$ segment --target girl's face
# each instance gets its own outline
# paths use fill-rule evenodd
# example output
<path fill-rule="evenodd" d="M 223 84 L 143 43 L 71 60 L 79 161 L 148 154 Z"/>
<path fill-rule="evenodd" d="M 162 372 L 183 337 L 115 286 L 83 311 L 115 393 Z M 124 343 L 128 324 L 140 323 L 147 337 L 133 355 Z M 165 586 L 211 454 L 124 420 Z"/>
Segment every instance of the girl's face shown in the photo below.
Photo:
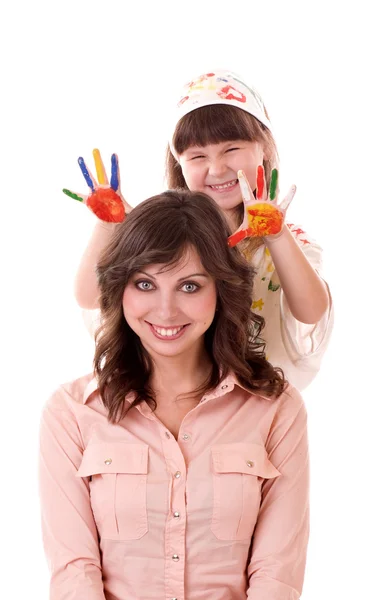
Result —
<path fill-rule="evenodd" d="M 158 264 L 147 266 L 132 276 L 124 291 L 122 303 L 124 316 L 129 326 L 139 337 L 144 347 L 154 359 L 156 356 L 171 357 L 181 356 L 194 351 L 199 352 L 203 347 L 204 334 L 211 324 L 215 315 L 217 296 L 215 282 L 202 266 L 199 256 L 194 248 L 190 248 L 179 263 L 168 270 L 167 265 Z"/>
<path fill-rule="evenodd" d="M 196 146 L 190 147 L 180 156 L 179 160 L 183 175 L 189 189 L 193 191 L 204 192 L 214 199 L 224 211 L 229 212 L 236 208 L 242 201 L 237 175 L 237 170 L 243 170 L 253 191 L 256 187 L 256 177 L 257 167 L 263 164 L 263 148 L 259 142 L 237 141 L 206 145 L 202 147 Z"/>

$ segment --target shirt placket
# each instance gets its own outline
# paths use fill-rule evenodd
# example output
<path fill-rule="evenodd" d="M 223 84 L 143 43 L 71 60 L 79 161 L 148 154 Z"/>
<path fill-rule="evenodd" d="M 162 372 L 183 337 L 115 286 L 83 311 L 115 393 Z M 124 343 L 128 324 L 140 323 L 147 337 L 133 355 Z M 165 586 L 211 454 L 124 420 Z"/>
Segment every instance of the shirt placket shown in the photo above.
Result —
<path fill-rule="evenodd" d="M 185 546 L 186 524 L 186 464 L 178 442 L 170 432 L 164 430 L 164 426 L 159 425 L 163 430 L 162 436 L 164 456 L 170 476 L 169 491 L 169 509 L 166 520 L 165 531 L 165 600 L 184 600 L 185 596 Z"/>

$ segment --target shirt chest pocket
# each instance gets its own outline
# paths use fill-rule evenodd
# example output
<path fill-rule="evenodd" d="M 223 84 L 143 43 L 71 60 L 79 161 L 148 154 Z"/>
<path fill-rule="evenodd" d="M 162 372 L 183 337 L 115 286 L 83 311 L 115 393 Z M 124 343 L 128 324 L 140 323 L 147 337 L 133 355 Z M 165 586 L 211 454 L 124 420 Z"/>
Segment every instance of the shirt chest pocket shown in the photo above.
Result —
<path fill-rule="evenodd" d="M 268 459 L 266 449 L 262 446 L 255 444 L 236 443 L 215 445 L 211 449 L 213 473 L 213 512 L 211 526 L 212 531 L 217 538 L 223 540 L 250 540 L 256 523 L 261 500 L 261 488 L 263 480 L 277 477 L 281 474 Z"/>
<path fill-rule="evenodd" d="M 117 540 L 128 540 L 139 539 L 147 533 L 148 529 L 146 496 L 148 465 L 148 446 L 144 444 L 116 443 L 95 443 L 88 446 L 85 451 L 77 476 L 90 478 L 90 488 L 91 504 L 98 531 L 101 538 Z"/>

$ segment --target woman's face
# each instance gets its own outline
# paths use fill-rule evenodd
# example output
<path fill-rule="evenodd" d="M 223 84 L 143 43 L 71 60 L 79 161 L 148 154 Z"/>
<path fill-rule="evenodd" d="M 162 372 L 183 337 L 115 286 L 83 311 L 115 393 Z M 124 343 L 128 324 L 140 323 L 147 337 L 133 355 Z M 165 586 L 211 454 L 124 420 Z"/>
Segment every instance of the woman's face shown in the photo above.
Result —
<path fill-rule="evenodd" d="M 196 249 L 192 246 L 185 254 L 180 262 L 170 268 L 161 264 L 150 265 L 133 274 L 124 291 L 122 303 L 124 316 L 128 324 L 141 340 L 143 346 L 153 358 L 157 356 L 170 357 L 181 356 L 194 351 L 198 353 L 203 347 L 204 334 L 214 320 L 217 300 L 217 294 L 214 280 L 204 269 Z"/>
<path fill-rule="evenodd" d="M 214 199 L 217 204 L 226 212 L 232 211 L 243 201 L 237 178 L 238 169 L 244 171 L 253 191 L 256 187 L 256 179 L 257 167 L 263 164 L 263 149 L 260 142 L 241 141 L 225 142 L 207 145 L 202 147 L 194 146 L 187 149 L 179 158 L 180 164 L 184 178 L 189 189 L 205 193 Z"/>

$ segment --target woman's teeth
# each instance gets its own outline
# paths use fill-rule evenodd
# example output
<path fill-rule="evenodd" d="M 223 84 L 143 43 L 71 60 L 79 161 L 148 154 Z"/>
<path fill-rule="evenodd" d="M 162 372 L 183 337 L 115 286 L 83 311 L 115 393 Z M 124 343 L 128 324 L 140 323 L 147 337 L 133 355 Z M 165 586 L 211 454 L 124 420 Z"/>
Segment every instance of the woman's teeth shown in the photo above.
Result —
<path fill-rule="evenodd" d="M 178 333 L 182 330 L 184 326 L 182 326 L 177 328 L 169 329 L 159 328 L 153 325 L 154 330 L 160 335 L 164 336 L 168 336 L 170 337 L 177 334 Z"/>
<path fill-rule="evenodd" d="M 217 190 L 221 190 L 229 188 L 234 186 L 238 182 L 237 178 L 236 180 L 224 184 L 218 185 L 211 185 L 210 187 L 213 189 Z"/>

